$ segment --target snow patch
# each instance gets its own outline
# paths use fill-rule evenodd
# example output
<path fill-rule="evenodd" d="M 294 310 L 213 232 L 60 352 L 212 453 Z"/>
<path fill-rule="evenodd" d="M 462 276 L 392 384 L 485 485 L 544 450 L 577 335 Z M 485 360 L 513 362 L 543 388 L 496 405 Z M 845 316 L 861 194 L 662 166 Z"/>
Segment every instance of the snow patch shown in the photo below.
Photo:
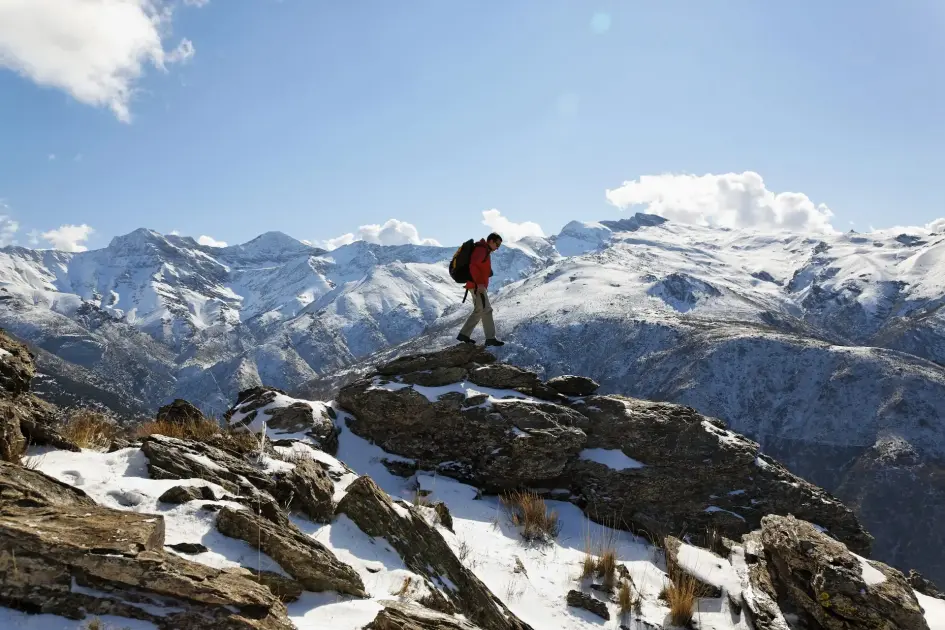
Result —
<path fill-rule="evenodd" d="M 582 460 L 595 462 L 606 466 L 614 470 L 640 469 L 645 465 L 635 459 L 628 457 L 621 449 L 612 449 L 594 448 L 592 449 L 585 449 L 580 452 L 579 456 Z"/>

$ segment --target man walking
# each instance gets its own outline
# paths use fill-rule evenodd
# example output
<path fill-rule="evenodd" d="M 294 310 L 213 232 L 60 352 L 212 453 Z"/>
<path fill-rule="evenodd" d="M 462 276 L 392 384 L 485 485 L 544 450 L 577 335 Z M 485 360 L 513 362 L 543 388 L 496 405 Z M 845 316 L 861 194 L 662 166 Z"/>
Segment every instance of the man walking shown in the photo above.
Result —
<path fill-rule="evenodd" d="M 495 339 L 495 328 L 492 309 L 487 292 L 490 278 L 493 274 L 491 268 L 491 254 L 501 246 L 502 240 L 501 236 L 496 233 L 491 233 L 487 238 L 476 243 L 470 256 L 469 269 L 470 281 L 466 283 L 465 288 L 472 294 L 474 309 L 470 315 L 457 338 L 461 342 L 471 344 L 475 343 L 470 336 L 477 325 L 481 322 L 486 339 L 485 346 L 503 346 L 504 342 Z"/>

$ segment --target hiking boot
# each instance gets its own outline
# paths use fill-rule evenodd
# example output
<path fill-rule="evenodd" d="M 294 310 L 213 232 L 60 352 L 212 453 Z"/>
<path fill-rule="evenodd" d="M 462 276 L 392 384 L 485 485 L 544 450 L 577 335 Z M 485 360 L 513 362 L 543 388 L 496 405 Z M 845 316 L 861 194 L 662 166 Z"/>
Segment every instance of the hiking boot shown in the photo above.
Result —
<path fill-rule="evenodd" d="M 476 342 L 472 339 L 469 337 L 462 334 L 457 335 L 457 340 L 464 343 L 469 344 L 473 344 L 473 346 Z"/>
<path fill-rule="evenodd" d="M 505 342 L 492 338 L 494 339 L 488 339 L 485 341 L 485 345 L 488 346 L 493 346 L 497 347 L 504 346 Z"/>

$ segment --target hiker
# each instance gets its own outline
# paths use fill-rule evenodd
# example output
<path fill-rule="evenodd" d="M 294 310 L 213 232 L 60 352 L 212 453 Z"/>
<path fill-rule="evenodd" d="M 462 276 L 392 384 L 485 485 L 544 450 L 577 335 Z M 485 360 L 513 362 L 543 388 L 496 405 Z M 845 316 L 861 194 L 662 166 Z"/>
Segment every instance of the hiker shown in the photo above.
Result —
<path fill-rule="evenodd" d="M 474 309 L 457 337 L 459 341 L 469 344 L 476 343 L 470 336 L 477 325 L 481 321 L 486 339 L 485 346 L 503 346 L 504 342 L 496 339 L 492 308 L 487 293 L 490 278 L 493 274 L 491 268 L 491 254 L 501 246 L 502 238 L 498 233 L 491 233 L 487 238 L 481 240 L 473 246 L 470 254 L 468 267 L 470 279 L 465 283 L 465 288 L 472 296 Z"/>

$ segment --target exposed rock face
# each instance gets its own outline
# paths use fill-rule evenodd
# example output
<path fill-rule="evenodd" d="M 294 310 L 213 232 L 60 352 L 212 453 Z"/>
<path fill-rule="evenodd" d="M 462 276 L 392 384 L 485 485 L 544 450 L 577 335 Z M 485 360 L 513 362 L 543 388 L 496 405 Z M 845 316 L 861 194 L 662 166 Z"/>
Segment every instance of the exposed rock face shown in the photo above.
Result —
<path fill-rule="evenodd" d="M 20 413 L 15 405 L 5 400 L 0 400 L 0 460 L 18 463 L 25 449 L 26 441 L 21 431 L 20 422 Z"/>
<path fill-rule="evenodd" d="M 258 466 L 211 445 L 198 441 L 177 439 L 159 435 L 152 435 L 143 440 L 142 449 L 148 459 L 149 476 L 158 479 L 202 479 L 219 485 L 229 492 L 239 496 L 234 499 L 249 504 L 272 504 L 276 501 L 292 510 L 301 511 L 315 521 L 328 522 L 333 510 L 332 498 L 333 486 L 327 473 L 318 462 L 302 460 L 289 470 L 270 473 Z M 197 498 L 209 499 L 201 493 L 207 490 L 183 489 L 170 495 L 171 499 L 193 500 Z M 271 509 L 264 505 L 263 513 L 277 522 L 285 518 L 276 505 Z"/>
<path fill-rule="evenodd" d="M 906 630 L 929 630 L 922 610 L 907 579 L 898 571 L 879 562 L 861 560 L 849 552 L 845 545 L 821 533 L 812 524 L 787 516 L 768 515 L 762 520 L 761 541 L 767 561 L 767 568 L 771 581 L 780 601 L 786 601 L 807 613 L 827 630 L 894 628 Z"/>
<path fill-rule="evenodd" d="M 542 383 L 534 373 L 496 362 L 487 352 L 464 344 L 435 353 L 402 357 L 340 390 L 339 403 L 355 415 L 348 422 L 350 429 L 393 453 L 414 459 L 419 468 L 430 469 L 493 490 L 524 487 L 569 488 L 573 498 L 593 520 L 618 527 L 643 530 L 657 537 L 687 532 L 695 545 L 708 546 L 707 533 L 735 540 L 758 527 L 765 514 L 792 514 L 818 524 L 862 555 L 869 554 L 871 539 L 848 508 L 820 489 L 789 473 L 782 465 L 759 454 L 758 444 L 727 430 L 721 421 L 707 418 L 686 407 L 613 396 L 589 395 L 598 386 L 592 380 L 569 376 Z M 466 380 L 433 401 L 410 383 L 435 382 L 442 385 L 445 377 L 463 374 Z M 512 390 L 505 399 L 475 394 L 475 386 Z M 562 403 L 514 397 L 525 391 L 556 396 Z M 557 390 L 579 395 L 569 399 Z"/>
<path fill-rule="evenodd" d="M 481 581 L 458 560 L 439 532 L 428 524 L 412 507 L 406 504 L 395 505 L 387 495 L 368 477 L 361 477 L 349 486 L 346 496 L 338 503 L 337 512 L 348 516 L 366 535 L 385 538 L 399 553 L 410 570 L 427 578 L 427 586 L 431 592 L 441 594 L 450 605 L 485 630 L 523 630 L 529 627 L 518 619 L 497 599 Z M 455 589 L 446 585 L 444 579 L 455 585 Z"/>
<path fill-rule="evenodd" d="M 167 422 L 177 424 L 187 424 L 200 421 L 205 419 L 203 413 L 195 406 L 187 400 L 180 399 L 176 399 L 171 403 L 159 408 L 156 418 L 159 421 Z"/>
<path fill-rule="evenodd" d="M 709 547 L 705 533 L 714 531 L 733 540 L 759 527 L 765 514 L 792 514 L 818 524 L 859 554 L 868 555 L 872 538 L 860 525 L 853 512 L 827 493 L 792 474 L 776 462 L 759 454 L 758 444 L 725 429 L 721 421 L 707 418 L 684 406 L 649 402 L 616 396 L 590 396 L 573 406 L 586 415 L 587 448 L 620 453 L 637 463 L 622 470 L 584 459 L 575 459 L 568 469 L 574 493 L 583 495 L 588 515 L 601 522 L 635 526 L 658 536 L 686 531 L 697 545 Z"/>
<path fill-rule="evenodd" d="M 329 408 L 303 401 L 297 401 L 290 404 L 269 407 L 281 397 L 285 398 L 286 394 L 281 390 L 269 387 L 254 387 L 240 392 L 236 404 L 224 415 L 224 419 L 234 427 L 248 426 L 262 414 L 270 430 L 287 434 L 304 433 L 314 440 L 321 450 L 333 455 L 337 454 L 339 429 L 334 425 L 333 411 Z"/>
<path fill-rule="evenodd" d="M 364 630 L 478 630 L 478 628 L 462 620 L 415 605 L 392 601 L 383 601 L 384 608 L 371 623 L 365 626 Z"/>
<path fill-rule="evenodd" d="M 37 472 L 0 462 L 0 604 L 34 612 L 50 613 L 81 620 L 87 614 L 112 614 L 149 621 L 163 630 L 192 630 L 214 627 L 234 629 L 288 630 L 294 626 L 287 619 L 284 606 L 266 588 L 252 581 L 246 570 L 217 570 L 164 552 L 164 522 L 161 516 L 114 510 L 97 505 L 83 493 Z M 155 613 L 154 607 L 166 609 L 166 614 Z M 73 583 L 85 589 L 77 592 Z"/>
<path fill-rule="evenodd" d="M 600 385 L 592 379 L 583 376 L 567 375 L 551 378 L 547 383 L 548 386 L 560 393 L 567 396 L 587 396 L 592 395 L 599 389 Z"/>
<path fill-rule="evenodd" d="M 945 594 L 931 581 L 925 578 L 918 571 L 911 570 L 907 578 L 908 582 L 913 589 L 929 597 L 945 600 Z"/>
<path fill-rule="evenodd" d="M 16 396 L 29 390 L 32 379 L 35 375 L 33 357 L 24 344 L 11 338 L 4 330 L 0 329 L 0 389 Z"/>
<path fill-rule="evenodd" d="M 607 606 L 603 601 L 599 600 L 588 594 L 575 590 L 570 590 L 567 595 L 567 602 L 569 606 L 584 609 L 606 620 L 610 620 L 610 614 Z"/>
<path fill-rule="evenodd" d="M 300 531 L 288 521 L 279 526 L 246 510 L 239 510 L 226 507 L 220 511 L 216 523 L 218 530 L 225 535 L 245 541 L 273 558 L 287 572 L 308 590 L 317 592 L 332 590 L 360 597 L 366 596 L 361 578 L 353 568 L 341 562 L 323 545 Z"/>

